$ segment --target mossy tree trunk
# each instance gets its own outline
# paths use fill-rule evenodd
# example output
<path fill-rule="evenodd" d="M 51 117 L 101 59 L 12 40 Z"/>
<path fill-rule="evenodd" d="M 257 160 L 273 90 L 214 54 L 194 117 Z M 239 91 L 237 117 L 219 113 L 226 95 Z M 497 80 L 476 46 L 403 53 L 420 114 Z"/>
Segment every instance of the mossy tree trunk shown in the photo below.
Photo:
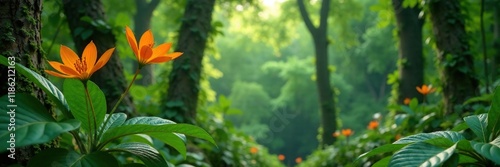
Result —
<path fill-rule="evenodd" d="M 41 0 L 0 0 L 0 21 L 0 55 L 6 57 L 14 57 L 17 64 L 21 64 L 29 68 L 46 77 L 45 73 L 43 72 L 45 61 L 41 48 L 41 20 L 42 4 Z M 24 166 L 27 164 L 28 160 L 41 150 L 57 146 L 57 140 L 48 144 L 44 144 L 17 148 L 13 160 L 7 156 L 11 152 L 7 152 L 0 155 L 0 166 L 8 166 L 14 164 L 20 164 Z M 44 92 L 26 78 L 21 75 L 15 74 L 15 94 L 28 93 L 34 95 L 53 115 L 53 107 L 49 102 Z M 0 96 L 8 94 L 8 84 L 7 86 L 8 76 L 7 67 L 0 65 L 0 76 L 2 83 L 0 86 Z"/>
<path fill-rule="evenodd" d="M 493 9 L 493 16 L 494 20 L 493 31 L 493 44 L 495 52 L 494 56 L 493 54 L 492 73 L 493 81 L 500 79 L 500 30 L 500 0 L 495 0 L 490 3 Z"/>
<path fill-rule="evenodd" d="M 169 86 L 167 95 L 164 99 L 162 109 L 165 118 L 170 119 L 176 122 L 191 123 L 195 122 L 198 99 L 200 88 L 199 84 L 201 76 L 202 62 L 206 45 L 211 29 L 211 24 L 213 9 L 214 11 L 215 0 L 188 0 L 185 9 L 180 29 L 176 51 L 185 53 L 173 62 L 173 69 L 169 77 Z"/>
<path fill-rule="evenodd" d="M 330 72 L 328 68 L 328 55 L 327 26 L 328 15 L 330 7 L 330 0 L 323 0 L 321 4 L 320 15 L 320 22 L 318 27 L 314 26 L 305 7 L 303 0 L 297 0 L 300 13 L 305 24 L 312 36 L 314 42 L 315 52 L 316 81 L 319 98 L 321 117 L 322 131 L 321 138 L 322 146 L 334 144 L 336 138 L 332 134 L 337 130 L 337 121 L 336 110 L 332 85 L 330 85 Z"/>
<path fill-rule="evenodd" d="M 106 50 L 116 46 L 116 39 L 111 30 L 110 26 L 106 24 L 106 19 L 102 4 L 100 0 L 64 0 L 63 2 L 64 14 L 66 15 L 72 37 L 76 47 L 77 54 L 81 55 L 84 49 L 90 41 L 94 42 L 97 48 L 99 58 Z M 90 79 L 97 84 L 106 96 L 106 101 L 109 112 L 117 102 L 123 92 L 125 91 L 127 84 L 123 71 L 123 67 L 117 50 L 115 50 L 112 56 L 106 65 L 95 73 Z M 127 94 L 119 106 L 116 112 L 126 113 L 132 116 L 135 112 L 135 108 L 131 96 Z"/>
<path fill-rule="evenodd" d="M 147 30 L 150 29 L 151 21 L 153 13 L 153 12 L 158 5 L 160 1 L 161 0 L 150 0 L 152 1 L 148 2 L 145 0 L 137 0 L 135 1 L 136 7 L 136 12 L 134 16 L 134 34 L 136 35 L 136 39 L 140 39 L 141 35 Z M 149 66 L 145 66 L 141 69 L 140 73 L 142 77 L 136 81 L 137 84 L 145 86 L 151 85 L 154 81 L 154 76 L 153 69 L 154 65 L 147 65 Z M 134 70 L 138 68 L 138 63 L 134 61 Z"/>
<path fill-rule="evenodd" d="M 459 0 L 432 0 L 428 2 L 434 34 L 435 35 L 438 54 L 437 54 L 441 67 L 441 75 L 443 87 L 443 95 L 445 115 L 456 113 L 460 114 L 466 111 L 474 111 L 470 106 L 471 105 L 461 106 L 467 99 L 478 95 L 478 88 L 479 82 L 475 75 L 474 68 L 473 56 L 471 53 L 468 36 L 465 29 L 465 16 L 462 14 L 460 2 Z"/>
<path fill-rule="evenodd" d="M 416 87 L 424 84 L 424 62 L 423 53 L 422 30 L 424 20 L 418 17 L 421 10 L 417 5 L 414 7 L 403 7 L 403 0 L 392 0 L 392 4 L 394 9 L 397 24 L 399 40 L 399 56 L 398 58 L 401 63 L 398 66 L 399 75 L 398 96 L 398 103 L 402 105 L 405 98 L 416 98 L 420 101 L 422 101 L 423 96 L 416 91 Z"/>

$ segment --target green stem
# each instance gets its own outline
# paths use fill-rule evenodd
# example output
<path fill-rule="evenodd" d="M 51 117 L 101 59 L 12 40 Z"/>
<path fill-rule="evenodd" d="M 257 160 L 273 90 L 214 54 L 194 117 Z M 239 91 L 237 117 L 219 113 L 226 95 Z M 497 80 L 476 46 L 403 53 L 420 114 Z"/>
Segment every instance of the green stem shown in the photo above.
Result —
<path fill-rule="evenodd" d="M 78 131 L 70 131 L 70 135 L 71 133 L 72 135 L 75 139 L 76 142 L 78 146 L 81 151 L 79 151 L 83 154 L 86 154 L 87 152 L 86 148 L 82 141 L 81 140 L 80 136 L 78 135 Z"/>
<path fill-rule="evenodd" d="M 136 71 L 133 77 L 133 78 L 128 86 L 125 91 L 126 92 L 123 92 L 121 96 L 109 114 L 108 118 L 105 121 L 103 125 L 103 128 L 99 131 L 97 140 L 103 133 L 104 127 L 106 127 L 107 123 L 108 123 L 110 118 L 117 108 L 118 106 L 121 102 L 125 96 L 129 91 L 140 71 L 142 67 L 141 65 Z"/>
<path fill-rule="evenodd" d="M 89 93 L 87 84 L 84 84 L 86 97 L 90 105 L 91 111 L 92 111 L 94 131 L 93 135 L 91 131 L 90 135 L 91 133 L 90 142 L 90 151 L 93 151 L 94 147 L 93 143 L 97 140 L 97 130 L 98 132 L 97 126 L 95 110 Z"/>

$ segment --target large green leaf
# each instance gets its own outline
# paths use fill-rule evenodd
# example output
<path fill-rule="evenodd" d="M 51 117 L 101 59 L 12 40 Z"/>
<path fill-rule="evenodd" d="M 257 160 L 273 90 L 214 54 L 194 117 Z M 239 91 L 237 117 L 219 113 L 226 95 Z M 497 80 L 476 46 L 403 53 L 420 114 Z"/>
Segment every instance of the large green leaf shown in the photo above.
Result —
<path fill-rule="evenodd" d="M 113 147 L 108 150 L 109 151 L 116 151 L 127 152 L 132 154 L 136 156 L 143 161 L 143 162 L 146 166 L 157 167 L 163 167 L 168 166 L 168 165 L 166 161 L 162 155 L 154 148 L 149 145 L 143 143 L 139 143 L 135 142 L 136 143 L 123 143 Z"/>
<path fill-rule="evenodd" d="M 0 140 L 3 144 L 0 144 L 0 152 L 5 152 L 9 148 L 11 143 L 14 143 L 15 147 L 20 147 L 34 144 L 38 144 L 48 142 L 63 133 L 76 129 L 80 126 L 80 122 L 74 119 L 57 122 L 37 99 L 28 94 L 16 94 L 15 99 L 15 104 L 13 107 L 11 102 L 10 104 L 8 94 L 0 98 L 0 111 L 4 112 L 0 116 Z M 14 142 L 8 142 L 6 141 L 16 141 Z"/>
<path fill-rule="evenodd" d="M 391 156 L 387 156 L 389 157 L 385 157 L 382 159 L 373 164 L 371 167 L 387 167 L 391 159 Z"/>
<path fill-rule="evenodd" d="M 100 126 L 104 119 L 106 112 L 106 102 L 105 97 L 103 93 L 96 84 L 91 81 L 87 81 L 87 89 L 90 96 L 91 100 L 92 107 L 87 99 L 85 87 L 81 81 L 74 79 L 66 79 L 63 84 L 63 92 L 66 97 L 72 97 L 67 99 L 70 108 L 75 118 L 82 122 L 82 127 L 85 131 L 94 133 L 98 126 Z M 94 111 L 93 113 L 92 108 Z"/>
<path fill-rule="evenodd" d="M 496 138 L 500 135 L 500 90 L 500 86 L 495 89 L 495 90 L 491 107 L 488 113 L 488 124 L 487 129 L 488 127 L 489 132 L 491 132 L 491 136 L 489 137 L 490 141 Z"/>
<path fill-rule="evenodd" d="M 149 133 L 150 136 L 160 140 L 166 144 L 171 146 L 176 150 L 184 157 L 186 157 L 186 149 L 185 142 L 186 144 L 186 139 L 185 135 L 177 133 Z M 126 121 L 123 125 L 158 125 L 171 124 L 175 124 L 175 122 L 165 119 L 158 117 L 135 117 Z"/>
<path fill-rule="evenodd" d="M 361 155 L 356 159 L 356 161 L 361 159 L 362 158 L 366 158 L 374 155 L 378 155 L 389 152 L 395 151 L 400 149 L 407 145 L 405 144 L 386 144 L 373 149 L 372 150 Z"/>
<path fill-rule="evenodd" d="M 411 144 L 405 147 L 399 151 L 394 154 L 389 164 L 389 167 L 417 166 L 423 166 L 428 167 L 439 166 L 443 163 L 455 153 L 456 144 L 446 149 L 434 146 L 428 143 L 422 142 L 416 142 L 418 143 Z"/>
<path fill-rule="evenodd" d="M 111 155 L 105 152 L 95 152 L 88 154 L 80 154 L 74 151 L 70 151 L 65 149 L 59 148 L 54 148 L 45 150 L 40 153 L 36 154 L 28 163 L 28 167 L 95 167 L 118 167 L 119 165 L 118 161 Z"/>
<path fill-rule="evenodd" d="M 69 111 L 69 107 L 64 97 L 64 96 L 58 88 L 47 79 L 39 74 L 27 68 L 21 64 L 17 63 L 16 62 L 15 67 L 16 72 L 20 73 L 31 81 L 44 91 L 51 100 L 55 103 L 57 107 L 61 110 L 65 117 L 70 119 L 74 118 L 72 114 Z M 0 56 L 0 64 L 2 64 L 6 66 L 9 66 L 9 59 L 3 56 Z"/>
<path fill-rule="evenodd" d="M 395 142 L 393 143 L 396 144 L 405 144 L 419 142 L 424 141 L 435 138 L 439 138 L 441 137 L 446 138 L 450 140 L 454 143 L 455 143 L 461 140 L 465 139 L 459 132 L 447 131 L 436 131 L 438 132 L 426 133 L 421 133 L 409 136 L 402 138 Z"/>
<path fill-rule="evenodd" d="M 99 129 L 102 130 L 100 129 L 104 126 L 104 130 L 101 131 L 104 132 L 108 130 L 110 128 L 116 127 L 122 125 L 125 121 L 127 117 L 127 115 L 123 113 L 113 113 L 111 117 L 109 117 L 109 114 L 106 114 L 105 120 L 108 119 L 110 119 L 109 120 L 105 126 L 104 125 L 105 121 L 100 125 Z"/>
<path fill-rule="evenodd" d="M 493 144 L 488 143 L 478 142 L 471 141 L 471 144 L 474 149 L 477 152 L 488 159 L 494 162 L 498 165 L 500 165 L 500 147 L 497 146 Z"/>
<path fill-rule="evenodd" d="M 199 138 L 209 141 L 215 145 L 215 141 L 213 139 L 206 131 L 199 127 L 193 125 L 187 124 L 173 124 L 153 125 L 137 124 L 135 125 L 126 125 L 117 127 L 110 129 L 106 132 L 105 132 L 100 140 L 100 147 L 106 144 L 115 139 L 125 136 L 135 134 L 142 134 L 153 135 L 157 133 L 177 133 Z"/>
<path fill-rule="evenodd" d="M 473 115 L 465 117 L 464 120 L 477 137 L 483 142 L 488 142 L 489 132 L 487 128 L 488 120 L 488 115 L 486 114 L 482 114 L 478 115 Z"/>

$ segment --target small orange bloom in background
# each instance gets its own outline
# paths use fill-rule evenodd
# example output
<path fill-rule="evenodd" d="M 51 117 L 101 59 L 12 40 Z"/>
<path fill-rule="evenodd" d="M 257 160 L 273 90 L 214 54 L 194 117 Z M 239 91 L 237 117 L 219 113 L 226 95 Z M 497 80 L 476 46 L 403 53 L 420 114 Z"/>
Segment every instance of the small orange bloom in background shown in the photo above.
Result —
<path fill-rule="evenodd" d="M 433 89 L 432 86 L 433 85 L 422 85 L 422 87 L 418 87 L 418 86 L 416 87 L 417 91 L 423 95 L 426 95 L 431 93 L 435 91 L 434 87 Z"/>
<path fill-rule="evenodd" d="M 395 137 L 396 140 L 399 140 L 401 138 L 401 134 L 397 134 Z"/>
<path fill-rule="evenodd" d="M 411 99 L 407 97 L 408 98 L 405 98 L 403 102 L 405 105 L 409 105 L 411 101 Z"/>
<path fill-rule="evenodd" d="M 258 152 L 258 148 L 254 147 L 252 147 L 251 146 L 250 151 L 252 154 L 256 154 Z"/>
<path fill-rule="evenodd" d="M 369 126 L 368 124 L 368 129 L 371 130 L 375 129 L 379 126 L 379 122 L 375 120 L 374 121 L 370 121 Z"/>
<path fill-rule="evenodd" d="M 340 136 L 340 133 L 337 131 L 331 134 L 333 135 L 331 136 L 336 137 Z"/>
<path fill-rule="evenodd" d="M 165 43 L 153 48 L 154 44 L 154 38 L 150 29 L 144 32 L 140 39 L 139 43 L 137 43 L 136 39 L 131 29 L 127 25 L 126 30 L 126 34 L 128 42 L 134 53 L 140 65 L 144 65 L 156 63 L 161 63 L 170 61 L 182 55 L 182 52 L 176 52 L 169 54 L 167 54 L 171 47 L 172 43 Z"/>
<path fill-rule="evenodd" d="M 85 48 L 82 54 L 81 58 L 71 49 L 61 44 L 60 50 L 60 54 L 63 64 L 55 61 L 48 61 L 49 65 L 53 67 L 57 71 L 45 70 L 46 73 L 57 77 L 64 78 L 73 78 L 78 79 L 84 81 L 90 79 L 91 75 L 104 66 L 109 60 L 115 48 L 111 48 L 104 53 L 98 61 L 97 58 L 97 50 L 95 44 L 91 41 Z"/>
<path fill-rule="evenodd" d="M 354 132 L 350 129 L 342 129 L 342 135 L 346 136 L 347 137 L 352 135 L 353 133 Z"/>
<path fill-rule="evenodd" d="M 278 157 L 279 160 L 282 161 L 286 158 L 285 157 L 283 154 L 279 154 Z"/>
<path fill-rule="evenodd" d="M 298 164 L 302 162 L 302 158 L 301 157 L 297 157 L 295 160 L 296 163 Z"/>

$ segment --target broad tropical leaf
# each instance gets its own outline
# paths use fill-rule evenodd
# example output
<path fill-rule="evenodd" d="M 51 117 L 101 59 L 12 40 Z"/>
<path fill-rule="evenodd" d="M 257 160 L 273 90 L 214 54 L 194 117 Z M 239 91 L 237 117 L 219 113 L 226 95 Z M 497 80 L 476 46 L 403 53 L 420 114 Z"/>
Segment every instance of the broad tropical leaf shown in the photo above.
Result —
<path fill-rule="evenodd" d="M 500 147 L 497 146 L 489 143 L 477 142 L 472 141 L 471 144 L 474 149 L 477 152 L 488 159 L 494 162 L 498 165 L 500 165 Z"/>
<path fill-rule="evenodd" d="M 103 132 L 107 131 L 110 128 L 116 127 L 122 125 L 125 121 L 127 117 L 127 115 L 123 113 L 113 113 L 111 117 L 109 117 L 109 114 L 106 114 L 105 120 L 109 119 L 109 120 L 105 126 L 104 125 L 104 123 L 105 121 L 101 124 L 99 128 L 101 130 L 102 127 L 104 126 Z"/>
<path fill-rule="evenodd" d="M 15 147 L 20 147 L 48 142 L 60 135 L 62 133 L 76 129 L 80 126 L 80 122 L 74 119 L 58 122 L 54 119 L 40 102 L 34 97 L 28 94 L 16 94 L 15 103 L 11 103 L 10 104 L 8 94 L 0 98 L 0 111 L 5 112 L 0 115 L 0 128 L 0 137 L 0 141 L 4 141 L 0 145 L 0 152 L 5 152 L 10 147 L 10 143 L 6 141 L 15 140 Z M 15 126 L 10 126 L 11 123 L 15 123 Z M 11 106 L 14 104 L 18 106 Z"/>
<path fill-rule="evenodd" d="M 407 145 L 405 144 L 386 144 L 373 149 L 370 151 L 363 154 L 359 156 L 356 160 L 358 160 L 362 158 L 366 158 L 375 155 L 379 155 L 388 152 L 390 152 L 398 150 Z"/>
<path fill-rule="evenodd" d="M 137 124 L 135 125 L 126 125 L 110 129 L 106 132 L 105 132 L 100 140 L 101 147 L 106 144 L 115 139 L 125 136 L 135 134 L 142 134 L 153 135 L 159 133 L 178 133 L 207 140 L 215 145 L 215 141 L 213 139 L 206 131 L 199 127 L 193 125 L 185 124 L 173 124 L 153 125 Z"/>
<path fill-rule="evenodd" d="M 163 167 L 168 166 L 168 165 L 166 161 L 162 155 L 154 148 L 149 145 L 142 143 L 123 143 L 109 149 L 108 151 L 116 151 L 127 152 L 132 154 L 138 157 L 146 166 L 157 167 Z"/>
<path fill-rule="evenodd" d="M 91 167 L 95 166 L 104 167 L 118 167 L 119 165 L 118 161 L 111 155 L 105 152 L 95 152 L 88 154 L 80 154 L 74 151 L 70 151 L 65 149 L 59 148 L 52 148 L 43 151 L 35 155 L 28 163 L 28 167 L 70 167 Z"/>
<path fill-rule="evenodd" d="M 389 164 L 389 167 L 417 166 L 423 166 L 428 167 L 439 166 L 447 160 L 453 155 L 455 151 L 456 145 L 454 145 L 446 149 L 437 147 L 427 143 L 423 142 L 416 142 L 418 143 L 411 144 L 405 147 L 399 151 L 394 154 Z"/>
<path fill-rule="evenodd" d="M 488 142 L 489 132 L 487 128 L 488 120 L 488 115 L 486 114 L 482 114 L 478 115 L 473 115 L 465 117 L 464 120 L 477 137 L 483 142 Z"/>
<path fill-rule="evenodd" d="M 391 159 L 391 156 L 387 156 L 389 157 L 385 157 L 382 159 L 373 164 L 371 167 L 386 167 L 388 166 Z"/>
<path fill-rule="evenodd" d="M 436 131 L 438 132 L 426 133 L 421 133 L 405 137 L 393 143 L 394 144 L 406 144 L 411 143 L 420 142 L 435 138 L 443 137 L 448 139 L 455 143 L 461 140 L 466 139 L 460 133 L 451 131 Z"/>
<path fill-rule="evenodd" d="M 74 118 L 73 116 L 69 111 L 69 107 L 65 99 L 63 94 L 54 84 L 44 77 L 19 63 L 16 63 L 15 66 L 16 72 L 20 73 L 31 81 L 44 91 L 47 95 L 56 105 L 62 112 L 66 118 L 70 119 Z M 6 66 L 9 66 L 9 62 L 8 58 L 1 56 L 0 57 L 0 64 L 2 64 Z"/>
<path fill-rule="evenodd" d="M 149 133 L 150 136 L 160 140 L 168 145 L 172 146 L 172 147 L 180 153 L 184 157 L 186 157 L 186 149 L 185 142 L 186 144 L 186 139 L 185 135 L 177 133 Z M 175 122 L 165 119 L 158 117 L 136 117 L 130 119 L 126 121 L 123 125 L 158 125 L 171 124 L 175 124 Z"/>
<path fill-rule="evenodd" d="M 500 90 L 500 86 L 495 89 L 495 90 L 491 107 L 488 113 L 488 125 L 487 127 L 489 132 L 491 132 L 491 136 L 489 138 L 490 141 L 496 138 L 500 135 Z"/>
<path fill-rule="evenodd" d="M 64 95 L 72 98 L 67 99 L 69 106 L 74 117 L 82 122 L 82 127 L 86 132 L 90 132 L 94 133 L 97 129 L 102 123 L 104 119 L 107 110 L 105 97 L 103 93 L 96 84 L 91 81 L 87 81 L 87 86 L 89 95 L 91 99 L 91 103 L 87 99 L 85 87 L 81 81 L 74 79 L 66 79 L 63 84 L 63 91 Z M 94 112 L 92 112 L 92 108 L 90 104 L 93 106 Z"/>

